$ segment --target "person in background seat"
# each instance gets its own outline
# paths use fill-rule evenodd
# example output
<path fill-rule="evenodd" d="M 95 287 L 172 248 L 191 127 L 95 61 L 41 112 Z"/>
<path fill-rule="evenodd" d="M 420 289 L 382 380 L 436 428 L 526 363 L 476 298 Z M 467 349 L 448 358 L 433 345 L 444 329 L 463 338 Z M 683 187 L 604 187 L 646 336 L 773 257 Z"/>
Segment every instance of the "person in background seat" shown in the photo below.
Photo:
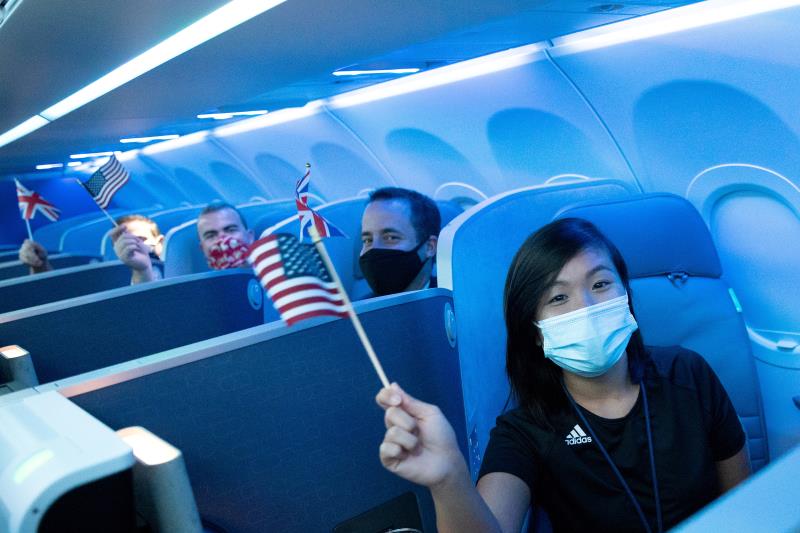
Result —
<path fill-rule="evenodd" d="M 421 193 L 407 189 L 395 187 L 385 187 L 372 192 L 362 217 L 362 246 L 358 265 L 375 296 L 436 287 L 436 279 L 432 274 L 441 220 L 439 211 L 434 201 Z"/>
<path fill-rule="evenodd" d="M 207 261 L 209 268 L 216 270 L 220 270 L 232 268 L 251 268 L 247 262 L 247 253 L 254 240 L 254 231 L 248 228 L 245 219 L 233 205 L 223 202 L 212 202 L 205 207 L 198 217 L 197 226 L 200 247 Z"/>
<path fill-rule="evenodd" d="M 131 269 L 131 285 L 137 284 L 162 278 L 161 261 L 164 237 L 161 233 L 156 222 L 144 215 L 128 215 L 116 219 L 118 226 L 112 230 L 110 237 L 113 243 L 116 256 Z"/>
<path fill-rule="evenodd" d="M 151 219 L 142 215 L 128 215 L 116 219 L 117 227 L 112 230 L 111 237 L 117 257 L 132 270 L 132 284 L 161 278 L 159 270 L 154 268 L 151 260 L 159 260 L 163 250 L 163 237 L 156 223 Z M 19 256 L 20 261 L 28 265 L 32 274 L 49 271 L 53 268 L 48 259 L 48 253 L 42 245 L 27 238 L 20 249 Z"/>
<path fill-rule="evenodd" d="M 451 427 L 437 407 L 413 398 L 395 384 L 378 392 L 377 402 L 385 411 L 386 434 L 378 452 L 384 466 L 399 476 L 430 488 L 434 500 L 439 532 L 519 532 L 533 500 L 547 512 L 555 531 L 666 531 L 745 479 L 750 473 L 745 434 L 730 399 L 712 369 L 700 355 L 681 347 L 645 347 L 632 311 L 627 268 L 618 249 L 589 222 L 570 217 L 548 224 L 526 240 L 513 260 L 506 279 L 504 309 L 507 331 L 506 370 L 517 407 L 499 415 L 484 454 L 477 487 L 473 485 Z"/>

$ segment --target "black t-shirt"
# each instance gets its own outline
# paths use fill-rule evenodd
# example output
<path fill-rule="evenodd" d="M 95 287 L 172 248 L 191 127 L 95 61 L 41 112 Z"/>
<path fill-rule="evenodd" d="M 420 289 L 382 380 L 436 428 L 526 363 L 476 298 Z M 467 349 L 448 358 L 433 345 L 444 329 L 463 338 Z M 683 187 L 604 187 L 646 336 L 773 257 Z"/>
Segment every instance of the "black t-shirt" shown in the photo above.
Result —
<path fill-rule="evenodd" d="M 714 372 L 698 354 L 679 347 L 650 348 L 644 378 L 649 408 L 657 477 L 664 528 L 669 528 L 692 514 L 720 494 L 715 462 L 732 457 L 744 446 L 745 435 L 731 402 Z M 589 441 L 589 433 L 573 409 L 550 418 L 554 429 L 539 427 L 525 409 L 517 408 L 499 417 L 484 455 L 479 477 L 494 472 L 510 473 L 524 481 L 530 488 L 533 500 L 547 512 L 555 531 L 643 531 L 643 526 L 632 502 L 595 443 Z M 579 407 L 635 495 L 652 528 L 656 532 L 656 513 L 641 392 L 633 409 L 623 419 L 605 419 Z"/>

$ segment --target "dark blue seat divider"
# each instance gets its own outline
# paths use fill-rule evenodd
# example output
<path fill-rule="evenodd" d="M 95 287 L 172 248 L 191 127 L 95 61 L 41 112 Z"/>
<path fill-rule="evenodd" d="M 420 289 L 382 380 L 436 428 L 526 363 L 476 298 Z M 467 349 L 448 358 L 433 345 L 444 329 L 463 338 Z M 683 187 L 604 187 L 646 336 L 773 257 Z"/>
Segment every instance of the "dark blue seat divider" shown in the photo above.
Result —
<path fill-rule="evenodd" d="M 49 256 L 49 261 L 54 269 L 59 269 L 77 266 L 99 261 L 99 257 L 86 255 L 59 254 Z M 11 261 L 0 264 L 0 280 L 4 280 L 28 275 L 30 271 L 29 266 L 17 260 L 18 261 Z"/>
<path fill-rule="evenodd" d="M 131 276 L 131 270 L 119 261 L 113 261 L 66 268 L 48 272 L 0 281 L 0 314 L 48 303 L 129 285 Z"/>
<path fill-rule="evenodd" d="M 428 491 L 405 481 L 382 469 L 377 453 L 384 432 L 383 413 L 373 400 L 381 385 L 348 319 L 319 319 L 289 328 L 276 322 L 157 355 L 88 376 L 79 376 L 42 390 L 57 389 L 113 429 L 140 424 L 182 449 L 201 515 L 231 532 L 322 532 L 410 489 L 419 496 L 426 531 L 435 531 L 433 505 Z M 438 405 L 454 426 L 459 444 L 466 442 L 459 367 L 456 350 L 449 342 L 445 329 L 445 307 L 453 304 L 448 290 L 433 289 L 356 303 L 356 308 L 388 375 L 415 396 Z"/>
<path fill-rule="evenodd" d="M 197 275 L 111 290 L 0 315 L 0 345 L 18 344 L 31 353 L 40 383 L 50 382 L 254 326 L 263 323 L 262 293 L 251 271 L 237 270 Z M 251 305 L 248 291 L 254 291 L 256 305 Z"/>

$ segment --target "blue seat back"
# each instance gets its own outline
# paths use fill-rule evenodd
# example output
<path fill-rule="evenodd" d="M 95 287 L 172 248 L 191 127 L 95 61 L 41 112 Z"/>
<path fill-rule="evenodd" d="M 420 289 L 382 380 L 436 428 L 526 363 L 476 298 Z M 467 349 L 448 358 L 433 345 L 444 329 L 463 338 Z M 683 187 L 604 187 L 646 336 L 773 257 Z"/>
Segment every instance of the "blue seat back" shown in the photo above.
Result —
<path fill-rule="evenodd" d="M 65 253 L 63 254 L 56 254 L 49 256 L 49 261 L 53 269 L 58 269 L 72 267 L 97 262 L 101 259 L 97 256 Z M 0 266 L 0 280 L 4 280 L 28 276 L 30 272 L 30 267 L 18 260 L 3 262 Z"/>
<path fill-rule="evenodd" d="M 263 323 L 263 299 L 260 287 L 251 272 L 240 269 L 209 273 L 115 289 L 0 315 L 0 345 L 18 344 L 30 352 L 40 383 L 46 383 L 242 329 Z"/>
<path fill-rule="evenodd" d="M 48 303 L 129 285 L 131 277 L 130 268 L 118 261 L 112 261 L 65 268 L 48 272 L 0 281 L 0 314 Z"/>
<path fill-rule="evenodd" d="M 493 197 L 469 209 L 446 226 L 440 236 L 437 258 L 439 277 L 439 286 L 452 289 L 456 314 L 456 324 L 470 452 L 470 468 L 475 477 L 490 433 L 508 398 L 509 389 L 505 371 L 505 328 L 502 299 L 505 280 L 512 258 L 524 240 L 534 231 L 549 221 L 564 206 L 583 199 L 606 199 L 627 197 L 634 193 L 632 187 L 618 180 L 599 179 L 571 183 L 537 186 L 516 190 Z"/>
<path fill-rule="evenodd" d="M 670 194 L 651 194 L 620 200 L 579 205 L 564 210 L 558 217 L 576 217 L 590 220 L 618 247 L 626 261 L 631 279 L 632 301 L 645 343 L 655 345 L 680 345 L 698 352 L 708 361 L 723 383 L 746 430 L 751 460 L 756 470 L 769 460 L 759 385 L 749 341 L 741 311 L 729 285 L 721 278 L 722 268 L 709 231 L 696 209 L 686 199 Z"/>
<path fill-rule="evenodd" d="M 150 357 L 101 373 L 64 380 L 56 389 L 113 429 L 140 424 L 182 450 L 201 516 L 229 531 L 238 533 L 331 531 L 335 525 L 407 491 L 414 491 L 420 500 L 426 531 L 436 531 L 433 507 L 429 492 L 386 471 L 378 461 L 378 446 L 384 435 L 383 413 L 373 399 L 381 385 L 348 319 L 316 319 L 289 328 L 278 322 Z M 448 291 L 434 289 L 357 303 L 356 308 L 390 379 L 400 382 L 410 394 L 439 405 L 454 427 L 459 442 L 465 442 L 457 353 L 445 334 L 445 309 L 451 302 Z"/>
<path fill-rule="evenodd" d="M 49 250 L 59 250 L 61 243 L 61 237 L 67 230 L 93 220 L 108 219 L 98 210 L 94 210 L 90 212 L 59 220 L 53 223 L 47 224 L 33 231 L 34 240 Z M 107 212 L 113 217 L 117 217 L 123 211 L 119 209 L 112 209 Z"/>
<path fill-rule="evenodd" d="M 195 218 L 172 228 L 166 233 L 164 255 L 164 271 L 165 277 L 172 277 L 182 275 L 209 271 L 206 260 L 199 246 L 199 241 L 197 233 L 197 219 Z M 236 206 L 252 230 L 254 221 L 259 221 L 263 219 L 276 220 L 281 220 L 293 213 L 295 209 L 294 200 L 278 200 L 274 201 L 253 203 Z M 258 238 L 258 232 L 254 235 Z"/>

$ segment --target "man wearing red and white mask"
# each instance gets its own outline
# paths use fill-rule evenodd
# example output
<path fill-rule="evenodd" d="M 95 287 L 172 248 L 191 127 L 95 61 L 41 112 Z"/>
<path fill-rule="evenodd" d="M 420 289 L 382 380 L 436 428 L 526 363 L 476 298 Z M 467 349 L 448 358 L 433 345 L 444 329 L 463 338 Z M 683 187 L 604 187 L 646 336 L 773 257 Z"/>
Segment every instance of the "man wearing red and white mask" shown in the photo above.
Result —
<path fill-rule="evenodd" d="M 247 228 L 245 220 L 234 206 L 223 202 L 211 202 L 200 214 L 197 221 L 197 228 L 201 248 L 210 268 L 216 270 L 240 267 L 249 268 L 247 261 L 247 252 L 254 239 L 254 232 Z"/>

